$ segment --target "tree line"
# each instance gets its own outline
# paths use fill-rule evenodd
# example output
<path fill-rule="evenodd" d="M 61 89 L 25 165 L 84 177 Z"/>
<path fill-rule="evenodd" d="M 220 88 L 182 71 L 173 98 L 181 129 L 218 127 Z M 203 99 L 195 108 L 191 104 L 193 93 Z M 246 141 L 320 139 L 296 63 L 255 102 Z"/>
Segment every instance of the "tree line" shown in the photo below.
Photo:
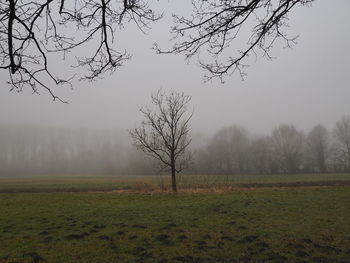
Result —
<path fill-rule="evenodd" d="M 253 136 L 243 127 L 236 125 L 222 128 L 214 134 L 205 147 L 195 150 L 196 161 L 193 168 L 196 173 L 223 174 L 242 174 L 249 173 L 260 174 L 301 173 L 350 172 L 350 116 L 343 116 L 336 124 L 333 130 L 328 130 L 324 125 L 320 124 L 316 125 L 307 133 L 297 129 L 294 125 L 281 124 L 272 131 L 270 135 L 262 136 Z"/>
<path fill-rule="evenodd" d="M 37 175 L 78 174 L 92 174 L 96 175 L 105 174 L 118 174 L 123 172 L 124 154 L 123 139 L 117 131 L 90 131 L 83 129 L 74 129 L 28 125 L 1 125 L 0 130 L 0 175 Z"/>
<path fill-rule="evenodd" d="M 282 124 L 274 128 L 270 134 L 262 136 L 255 135 L 243 127 L 236 125 L 222 128 L 199 145 L 191 146 L 193 159 L 186 173 L 191 174 L 244 174 L 248 173 L 261 174 L 292 173 L 350 172 L 350 115 L 341 117 L 332 129 L 328 128 L 321 124 L 315 125 L 309 132 L 305 132 L 292 125 Z M 23 175 L 51 175 L 72 174 L 93 175 L 154 174 L 158 172 L 157 162 L 138 151 L 131 146 L 130 139 L 126 133 L 110 130 L 90 131 L 83 129 L 74 129 L 25 125 L 0 125 L 0 176 Z M 194 136 L 194 144 L 197 136 Z"/>

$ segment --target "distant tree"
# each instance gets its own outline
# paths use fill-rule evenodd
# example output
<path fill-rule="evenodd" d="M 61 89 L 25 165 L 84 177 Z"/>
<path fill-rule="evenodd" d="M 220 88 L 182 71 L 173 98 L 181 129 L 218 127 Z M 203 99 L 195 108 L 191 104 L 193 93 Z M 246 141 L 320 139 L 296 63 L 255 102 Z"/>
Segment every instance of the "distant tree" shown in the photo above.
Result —
<path fill-rule="evenodd" d="M 126 169 L 124 173 L 126 174 L 141 175 L 149 175 L 153 174 L 157 172 L 157 160 L 148 155 L 146 155 L 142 152 L 138 150 L 134 147 L 133 147 L 129 149 L 126 161 Z"/>
<path fill-rule="evenodd" d="M 350 117 L 349 115 L 347 116 L 343 116 L 336 124 L 334 131 L 336 139 L 336 150 L 338 151 L 338 155 L 346 170 L 350 170 Z"/>
<path fill-rule="evenodd" d="M 229 143 L 229 135 L 227 127 L 225 127 L 216 132 L 213 137 L 210 141 L 208 145 L 208 150 L 207 150 L 210 162 L 210 170 L 216 173 L 223 174 L 228 174 L 232 173 L 231 157 L 231 153 Z"/>
<path fill-rule="evenodd" d="M 273 143 L 271 137 L 266 136 L 264 137 L 260 137 L 253 140 L 252 139 L 250 150 L 250 157 L 251 155 L 250 161 L 254 171 L 260 174 L 267 174 L 276 173 L 277 171 L 277 165 L 273 150 Z"/>
<path fill-rule="evenodd" d="M 195 174 L 211 174 L 218 173 L 217 171 L 213 169 L 213 161 L 208 151 L 207 152 L 207 147 L 202 147 L 192 150 L 192 153 L 194 157 L 193 163 L 190 168 L 189 172 Z"/>
<path fill-rule="evenodd" d="M 290 173 L 296 173 L 300 171 L 300 167 L 302 163 L 303 143 L 304 137 L 302 132 L 297 130 L 293 125 L 285 125 L 283 124 L 274 129 L 272 133 L 272 138 L 274 146 L 275 153 L 279 158 L 279 163 L 282 171 Z"/>
<path fill-rule="evenodd" d="M 249 139 L 247 130 L 241 126 L 233 125 L 233 126 L 221 128 L 214 136 L 208 147 L 208 151 L 214 163 L 213 165 L 216 166 L 215 170 L 221 171 L 221 173 L 229 174 L 236 173 L 244 173 L 248 167 L 248 163 Z"/>
<path fill-rule="evenodd" d="M 235 125 L 230 127 L 230 139 L 231 155 L 234 171 L 237 173 L 242 173 L 247 172 L 249 159 L 248 157 L 249 153 L 250 140 L 249 139 L 248 132 L 245 128 Z"/>
<path fill-rule="evenodd" d="M 139 127 L 129 131 L 134 144 L 136 148 L 141 150 L 159 161 L 162 170 L 170 170 L 172 182 L 172 191 L 177 192 L 176 174 L 188 167 L 192 156 L 186 151 L 191 141 L 189 134 L 190 130 L 189 125 L 193 113 L 188 112 L 187 106 L 191 99 L 191 97 L 182 93 L 172 92 L 168 95 L 161 89 L 156 93 L 151 96 L 152 108 L 148 107 L 140 110 L 144 118 L 144 120 Z"/>
<path fill-rule="evenodd" d="M 118 31 L 124 28 L 127 23 L 134 23 L 143 31 L 151 23 L 162 17 L 149 7 L 150 0 L 128 0 L 118 1 L 96 0 L 75 0 L 71 1 L 61 0 L 49 0 L 45 1 L 37 0 L 28 1 L 20 0 L 0 1 L 0 69 L 7 70 L 9 75 L 8 81 L 16 91 L 20 91 L 26 86 L 31 88 L 35 93 L 41 88 L 46 89 L 54 99 L 59 99 L 51 90 L 51 84 L 70 84 L 70 77 L 57 77 L 51 69 L 52 62 L 49 53 L 59 53 L 65 57 L 74 52 L 77 59 L 76 67 L 83 67 L 89 72 L 80 79 L 93 80 L 103 77 L 105 73 L 113 72 L 131 57 L 126 51 L 118 49 Z M 277 40 L 281 40 L 289 47 L 294 41 L 296 37 L 289 37 L 283 30 L 288 24 L 288 14 L 297 6 L 307 6 L 314 0 L 210 0 L 206 1 L 198 0 L 193 0 L 193 13 L 190 18 L 186 18 L 181 15 L 174 15 L 175 25 L 172 29 L 176 43 L 171 50 L 163 51 L 156 47 L 159 53 L 182 53 L 188 58 L 201 52 L 208 51 L 212 58 L 212 62 L 200 62 L 201 66 L 209 72 L 209 77 L 220 77 L 238 70 L 243 75 L 244 61 L 251 54 L 255 55 L 259 54 L 270 59 L 270 52 Z M 250 32 L 245 40 L 239 41 L 247 44 L 240 49 L 229 49 L 234 40 L 240 39 L 246 35 L 240 31 Z M 80 57 L 73 51 L 85 48 L 84 53 Z M 86 43 L 92 43 L 87 50 Z M 245 25 L 248 30 L 241 30 Z"/>
<path fill-rule="evenodd" d="M 330 147 L 329 135 L 327 129 L 323 125 L 319 124 L 319 125 L 314 126 L 307 136 L 306 146 L 308 155 L 313 167 L 312 168 L 313 172 L 316 168 L 319 172 L 327 172 L 327 161 L 329 153 Z"/>

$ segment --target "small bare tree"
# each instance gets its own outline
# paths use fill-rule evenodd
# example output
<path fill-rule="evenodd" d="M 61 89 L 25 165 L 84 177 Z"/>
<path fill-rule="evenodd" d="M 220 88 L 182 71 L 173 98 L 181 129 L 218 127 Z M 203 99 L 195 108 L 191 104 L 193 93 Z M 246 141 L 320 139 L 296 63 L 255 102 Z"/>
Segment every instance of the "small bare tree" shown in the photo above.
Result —
<path fill-rule="evenodd" d="M 172 92 L 168 95 L 160 88 L 159 91 L 151 96 L 151 101 L 152 107 L 141 108 L 140 110 L 145 119 L 138 128 L 135 128 L 129 132 L 134 144 L 137 149 L 141 150 L 159 161 L 161 170 L 171 170 L 172 189 L 175 193 L 177 191 L 176 178 L 176 174 L 188 167 L 191 160 L 191 155 L 186 150 L 191 142 L 189 135 L 189 122 L 194 112 L 188 113 L 187 105 L 190 101 L 192 97 L 182 93 Z"/>

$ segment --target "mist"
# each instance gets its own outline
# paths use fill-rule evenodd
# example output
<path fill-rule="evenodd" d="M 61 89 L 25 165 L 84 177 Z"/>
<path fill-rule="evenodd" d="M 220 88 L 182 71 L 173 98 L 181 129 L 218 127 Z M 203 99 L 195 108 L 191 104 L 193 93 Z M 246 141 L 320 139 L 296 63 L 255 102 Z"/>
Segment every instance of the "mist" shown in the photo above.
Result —
<path fill-rule="evenodd" d="M 292 125 L 282 124 L 272 129 L 269 135 L 260 135 L 255 131 L 249 131 L 245 127 L 235 124 L 229 126 L 221 127 L 212 135 L 201 133 L 191 134 L 192 142 L 190 149 L 193 157 L 189 169 L 184 173 L 189 174 L 262 174 L 340 172 L 349 172 L 350 166 L 350 152 L 347 146 L 347 142 L 350 138 L 350 116 L 344 116 L 337 121 L 335 127 L 329 128 L 321 124 L 315 126 L 309 131 L 303 131 Z M 28 176 L 37 175 L 54 176 L 58 175 L 93 176 L 134 175 L 151 175 L 165 173 L 160 168 L 159 163 L 133 147 L 127 132 L 115 130 L 94 130 L 52 127 L 36 125 L 0 125 L 0 176 Z"/>
<path fill-rule="evenodd" d="M 302 8 L 291 14 L 290 27 L 291 34 L 299 35 L 298 44 L 289 49 L 277 44 L 273 52 L 275 59 L 251 58 L 246 77 L 242 80 L 239 75 L 227 76 L 222 84 L 219 79 L 203 83 L 204 72 L 198 66 L 195 58 L 188 63 L 179 55 L 156 55 L 151 48 L 155 41 L 167 47 L 170 35 L 163 32 L 168 32 L 171 19 L 170 15 L 176 7 L 174 3 L 162 3 L 160 9 L 166 10 L 164 19 L 157 23 L 145 35 L 132 27 L 120 36 L 122 43 L 133 54 L 133 58 L 113 74 L 95 82 L 75 82 L 72 89 L 56 87 L 53 91 L 63 99 L 68 100 L 68 104 L 55 101 L 43 90 L 39 96 L 28 89 L 18 94 L 10 89 L 3 81 L 7 72 L 1 71 L 0 107 L 1 175 L 52 174 L 91 174 L 95 175 L 134 174 L 150 174 L 157 171 L 156 164 L 133 148 L 127 131 L 140 123 L 141 117 L 138 110 L 149 102 L 151 94 L 161 87 L 168 91 L 175 90 L 192 96 L 191 106 L 195 112 L 191 124 L 193 141 L 191 145 L 197 160 L 191 172 L 203 173 L 207 171 L 225 173 L 210 167 L 200 168 L 199 162 L 204 160 L 218 131 L 223 128 L 237 125 L 247 130 L 247 144 L 251 145 L 255 137 L 271 135 L 272 131 L 281 124 L 292 124 L 306 136 L 315 125 L 321 123 L 332 133 L 337 121 L 343 116 L 350 115 L 350 77 L 349 73 L 350 19 L 348 15 L 349 3 L 343 0 L 336 3 L 324 1 L 317 1 L 309 8 Z M 52 65 L 54 70 L 60 71 L 64 62 L 58 60 L 57 65 Z M 256 173 L 258 169 L 250 168 L 243 172 Z M 73 73 L 73 69 L 67 68 L 67 74 Z M 337 166 L 334 170 L 341 171 L 343 168 Z M 235 167 L 230 172 L 240 172 Z"/>

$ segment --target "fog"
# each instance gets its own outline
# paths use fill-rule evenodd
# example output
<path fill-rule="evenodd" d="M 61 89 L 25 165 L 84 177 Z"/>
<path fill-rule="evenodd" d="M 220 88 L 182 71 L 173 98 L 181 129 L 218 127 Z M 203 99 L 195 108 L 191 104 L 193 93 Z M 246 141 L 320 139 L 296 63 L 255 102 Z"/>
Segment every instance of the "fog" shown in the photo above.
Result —
<path fill-rule="evenodd" d="M 193 142 L 190 148 L 192 159 L 186 173 L 195 174 L 263 174 L 333 172 L 350 172 L 350 151 L 348 143 L 350 139 L 350 115 L 339 119 L 334 127 L 330 129 L 321 124 L 316 125 L 308 132 L 300 130 L 293 125 L 281 124 L 273 129 L 268 136 L 256 135 L 242 126 L 236 125 L 222 127 L 215 132 L 213 136 L 204 136 L 200 134 L 192 134 Z M 139 175 L 157 174 L 164 171 L 156 161 L 133 148 L 124 133 L 113 130 L 90 131 L 85 129 L 60 128 L 35 125 L 0 125 L 0 176 L 53 175 Z"/>
<path fill-rule="evenodd" d="M 126 47 L 133 57 L 113 74 L 95 82 L 74 82 L 74 88 L 54 87 L 53 92 L 65 100 L 69 100 L 68 105 L 54 100 L 43 89 L 38 96 L 28 89 L 20 93 L 10 91 L 10 86 L 5 84 L 7 71 L 0 71 L 0 125 L 2 132 L 0 140 L 14 143 L 19 138 L 33 138 L 27 140 L 40 142 L 48 135 L 52 141 L 57 140 L 57 147 L 62 144 L 62 140 L 52 137 L 53 130 L 64 137 L 67 145 L 71 139 L 76 144 L 82 144 L 87 149 L 94 149 L 97 157 L 89 156 L 104 168 L 88 168 L 89 160 L 81 161 L 80 168 L 85 165 L 86 169 L 74 170 L 77 165 L 67 164 L 67 169 L 42 170 L 43 173 L 88 173 L 101 174 L 138 173 L 137 169 L 131 171 L 129 165 L 133 158 L 143 162 L 142 168 L 152 173 L 152 162 L 132 150 L 127 131 L 137 125 L 140 121 L 139 109 L 149 102 L 151 94 L 161 87 L 165 89 L 183 92 L 192 96 L 191 106 L 194 110 L 191 126 L 195 135 L 194 148 L 207 147 L 209 141 L 219 129 L 236 124 L 246 128 L 252 136 L 269 135 L 279 124 L 292 124 L 306 135 L 315 124 L 322 123 L 332 132 L 337 121 L 343 116 L 350 114 L 349 64 L 350 58 L 350 19 L 348 15 L 350 4 L 347 0 L 329 1 L 320 0 L 314 2 L 311 8 L 296 8 L 291 15 L 289 33 L 299 36 L 297 43 L 291 50 L 277 44 L 272 53 L 275 58 L 271 61 L 261 58 L 251 58 L 244 81 L 237 75 L 225 77 L 223 84 L 218 80 L 203 82 L 204 71 L 198 66 L 198 62 L 194 59 L 187 63 L 181 55 L 157 55 L 151 48 L 154 41 L 165 47 L 169 46 L 168 40 L 171 36 L 167 33 L 171 24 L 170 16 L 173 11 L 180 12 L 184 7 L 174 1 L 160 4 L 159 9 L 165 10 L 164 19 L 153 25 L 145 36 L 132 25 L 119 35 L 121 46 Z M 106 153 L 121 156 L 111 167 L 107 168 L 102 163 L 111 163 L 97 151 L 100 146 L 114 148 Z M 53 71 L 60 72 L 63 68 L 68 75 L 74 73 L 73 69 L 68 67 L 66 62 L 56 61 L 52 67 Z M 7 155 L 3 142 L 0 150 L 3 155 Z M 74 160 L 68 153 L 64 158 Z M 46 164 L 55 160 L 57 156 L 51 158 Z M 34 174 L 39 170 L 33 168 Z M 11 169 L 6 167 L 7 174 Z"/>

